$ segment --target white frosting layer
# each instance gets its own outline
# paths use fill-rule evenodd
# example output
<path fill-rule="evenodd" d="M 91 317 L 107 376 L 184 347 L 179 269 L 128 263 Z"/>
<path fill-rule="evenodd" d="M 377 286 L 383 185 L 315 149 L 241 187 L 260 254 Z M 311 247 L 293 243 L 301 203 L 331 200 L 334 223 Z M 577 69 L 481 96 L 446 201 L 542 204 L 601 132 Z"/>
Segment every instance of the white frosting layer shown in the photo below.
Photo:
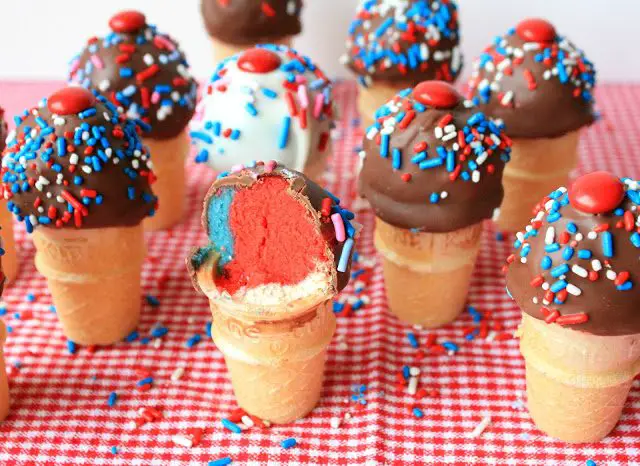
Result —
<path fill-rule="evenodd" d="M 267 73 L 255 73 L 244 71 L 238 67 L 238 60 L 242 54 L 232 57 L 221 64 L 212 78 L 200 105 L 201 120 L 192 122 L 192 139 L 198 147 L 197 161 L 208 164 L 215 171 L 228 171 L 238 165 L 250 165 L 256 160 L 275 160 L 294 170 L 303 171 L 310 156 L 326 151 L 330 146 L 329 133 L 333 123 L 333 102 L 331 94 L 331 84 L 309 59 L 284 46 L 260 46 L 279 56 L 282 62 L 279 68 Z M 283 136 L 287 118 L 290 118 L 288 136 Z M 291 115 L 290 104 L 292 99 L 298 115 Z M 306 129 L 302 116 L 302 112 L 306 113 Z M 300 63 L 299 67 L 292 66 L 292 62 Z"/>

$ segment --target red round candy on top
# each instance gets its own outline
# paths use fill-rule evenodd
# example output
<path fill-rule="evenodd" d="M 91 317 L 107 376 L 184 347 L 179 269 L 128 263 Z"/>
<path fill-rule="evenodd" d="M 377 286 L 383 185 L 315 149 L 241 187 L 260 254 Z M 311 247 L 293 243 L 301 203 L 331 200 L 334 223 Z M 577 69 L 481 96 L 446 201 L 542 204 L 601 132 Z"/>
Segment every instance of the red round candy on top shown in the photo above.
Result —
<path fill-rule="evenodd" d="M 61 116 L 76 114 L 95 106 L 96 100 L 95 96 L 88 90 L 82 87 L 67 87 L 57 91 L 48 98 L 47 103 L 48 108 L 51 112 Z"/>
<path fill-rule="evenodd" d="M 437 108 L 453 108 L 461 102 L 462 97 L 455 88 L 448 83 L 441 81 L 425 81 L 418 84 L 413 91 L 413 97 L 422 104 Z"/>
<path fill-rule="evenodd" d="M 620 179 L 608 172 L 603 171 L 599 171 L 582 176 L 574 181 L 568 192 L 570 204 L 577 210 L 585 213 L 596 214 L 603 214 L 615 210 L 623 200 L 625 195 L 624 190 L 624 186 Z"/>
<path fill-rule="evenodd" d="M 109 26 L 114 32 L 123 33 L 133 33 L 140 30 L 146 26 L 146 18 L 144 14 L 138 11 L 132 10 L 126 10 L 118 13 L 111 18 L 109 22 Z"/>
<path fill-rule="evenodd" d="M 554 26 L 546 20 L 538 18 L 531 18 L 521 21 L 516 27 L 516 32 L 520 38 L 527 41 L 536 42 L 552 42 L 556 37 L 556 31 Z"/>
<path fill-rule="evenodd" d="M 262 48 L 252 48 L 242 53 L 238 60 L 237 65 L 239 69 L 251 73 L 265 74 L 273 71 L 279 68 L 281 64 L 281 59 L 275 52 Z"/>

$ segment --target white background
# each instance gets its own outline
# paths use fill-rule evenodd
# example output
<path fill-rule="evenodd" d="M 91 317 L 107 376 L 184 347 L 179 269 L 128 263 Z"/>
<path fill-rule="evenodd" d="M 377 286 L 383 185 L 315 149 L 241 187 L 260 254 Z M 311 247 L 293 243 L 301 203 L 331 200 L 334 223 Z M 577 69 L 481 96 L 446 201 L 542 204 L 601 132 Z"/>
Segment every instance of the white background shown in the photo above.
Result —
<path fill-rule="evenodd" d="M 47 79 L 64 77 L 68 60 L 79 51 L 88 37 L 106 32 L 109 17 L 120 9 L 135 8 L 145 12 L 149 21 L 179 40 L 193 67 L 195 76 L 209 77 L 213 64 L 209 40 L 201 23 L 198 0 L 0 0 L 0 79 Z M 601 81 L 640 81 L 640 55 L 637 48 L 640 43 L 640 0 L 459 0 L 464 47 L 468 64 L 495 36 L 503 33 L 520 19 L 529 16 L 543 16 L 554 22 L 561 33 L 571 38 L 596 63 Z M 344 47 L 344 40 L 357 0 L 307 0 L 304 15 L 304 31 L 296 43 L 296 48 L 310 56 L 332 76 L 346 76 L 338 61 Z"/>

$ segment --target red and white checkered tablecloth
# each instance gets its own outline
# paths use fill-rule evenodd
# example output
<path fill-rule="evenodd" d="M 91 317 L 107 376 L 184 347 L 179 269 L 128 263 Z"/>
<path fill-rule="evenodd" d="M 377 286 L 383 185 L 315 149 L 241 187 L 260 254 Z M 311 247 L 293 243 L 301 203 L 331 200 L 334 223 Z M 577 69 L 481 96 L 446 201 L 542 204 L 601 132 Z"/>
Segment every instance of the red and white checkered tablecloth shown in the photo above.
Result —
<path fill-rule="evenodd" d="M 575 447 L 546 437 L 536 430 L 523 406 L 524 366 L 516 341 L 465 340 L 464 330 L 477 326 L 467 312 L 454 324 L 436 331 L 416 331 L 399 323 L 387 310 L 381 268 L 376 264 L 365 289 L 357 296 L 351 286 L 344 295 L 353 302 L 360 296 L 370 297 L 370 303 L 346 316 L 338 317 L 338 331 L 331 346 L 322 401 L 309 417 L 291 425 L 262 429 L 255 427 L 240 434 L 229 433 L 219 422 L 236 406 L 222 356 L 204 332 L 210 315 L 206 299 L 194 292 L 183 263 L 190 247 L 205 243 L 199 220 L 201 201 L 213 177 L 204 167 L 189 166 L 189 217 L 173 231 L 148 235 L 149 257 L 143 270 L 144 293 L 158 297 L 159 306 L 144 305 L 139 331 L 141 339 L 159 324 L 169 329 L 157 348 L 153 342 L 122 343 L 92 353 L 84 347 L 70 354 L 51 308 L 45 281 L 33 268 L 33 246 L 21 227 L 17 228 L 22 266 L 20 278 L 4 292 L 7 312 L 3 319 L 12 329 L 5 348 L 11 374 L 12 411 L 8 420 L 0 424 L 0 464 L 5 465 L 83 464 L 92 465 L 205 465 L 212 460 L 231 456 L 233 464 L 352 465 L 431 464 L 583 465 L 592 458 L 598 466 L 640 464 L 640 390 L 634 385 L 618 428 L 603 443 Z M 640 178 L 640 85 L 604 85 L 597 94 L 604 119 L 583 134 L 581 172 L 606 168 L 620 175 Z M 490 311 L 489 327 L 513 333 L 519 321 L 519 310 L 506 296 L 500 267 L 510 248 L 509 242 L 499 242 L 490 226 L 484 238 L 468 301 L 480 311 Z M 356 123 L 354 84 L 340 84 L 335 91 L 342 111 L 328 187 L 350 207 L 355 199 L 355 152 L 363 133 Z M 4 83 L 0 83 L 0 101 L 12 114 L 32 104 L 55 87 L 55 83 Z M 427 389 L 427 396 L 418 400 L 396 386 L 398 373 L 406 365 L 421 368 L 420 387 Z M 359 212 L 358 219 L 366 227 L 357 248 L 365 260 L 375 257 L 372 240 L 373 217 L 370 212 Z M 200 445 L 189 448 L 176 446 L 171 439 L 195 427 L 206 428 Z M 163 418 L 131 430 L 129 423 L 144 406 L 160 408 Z M 427 335 L 435 335 L 438 342 L 450 341 L 460 346 L 455 356 L 435 352 L 426 347 Z M 154 376 L 153 388 L 145 393 L 135 389 L 142 369 Z M 366 385 L 366 406 L 352 401 L 353 385 Z M 472 440 L 468 435 L 486 415 L 492 421 L 480 437 Z M 353 416 L 338 428 L 330 427 L 331 419 L 348 413 Z M 288 436 L 298 439 L 298 446 L 285 451 L 279 443 Z M 412 347 L 406 335 L 413 330 L 422 346 L 419 350 Z M 171 375 L 179 367 L 186 368 L 182 379 L 171 383 Z M 188 349 L 186 342 L 198 333 L 203 341 Z M 107 405 L 112 391 L 119 395 L 113 408 Z M 415 405 L 425 413 L 420 420 L 411 413 Z"/>

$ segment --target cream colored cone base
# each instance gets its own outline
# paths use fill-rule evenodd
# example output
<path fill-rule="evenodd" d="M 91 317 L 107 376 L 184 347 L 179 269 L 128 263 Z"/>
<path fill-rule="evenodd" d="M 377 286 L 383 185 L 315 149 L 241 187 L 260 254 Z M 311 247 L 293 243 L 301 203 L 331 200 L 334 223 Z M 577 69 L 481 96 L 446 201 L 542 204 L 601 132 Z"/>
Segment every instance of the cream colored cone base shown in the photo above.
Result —
<path fill-rule="evenodd" d="M 39 227 L 33 234 L 36 251 L 35 261 L 36 267 L 46 278 L 65 336 L 74 342 L 85 345 L 109 345 L 121 340 L 135 329 L 139 321 L 141 302 L 140 274 L 145 254 L 143 227 L 139 225 L 131 227 L 77 230 Z"/>
<path fill-rule="evenodd" d="M 553 324 L 549 325 L 525 314 L 519 331 L 521 337 L 520 348 L 526 362 L 528 408 L 534 422 L 539 429 L 551 436 L 567 442 L 577 443 L 599 441 L 608 435 L 618 422 L 634 378 L 640 371 L 640 335 L 613 337 L 602 337 L 579 332 Z"/>
<path fill-rule="evenodd" d="M 297 317 L 286 319 L 287 309 L 283 309 L 283 315 L 280 319 L 264 321 L 246 318 L 224 303 L 210 301 L 213 319 L 212 332 L 213 340 L 224 355 L 238 405 L 247 412 L 269 422 L 281 424 L 290 423 L 307 415 L 317 404 L 321 395 L 327 347 L 334 333 L 336 322 L 328 300 L 305 310 L 303 314 L 296 312 Z"/>
<path fill-rule="evenodd" d="M 214 63 L 217 64 L 225 59 L 233 56 L 247 49 L 249 49 L 260 43 L 266 43 L 278 45 L 284 45 L 288 47 L 292 46 L 292 37 L 286 37 L 276 41 L 271 40 L 266 42 L 259 42 L 255 44 L 249 44 L 241 46 L 229 44 L 218 40 L 219 39 L 211 38 L 213 50 Z"/>
<path fill-rule="evenodd" d="M 418 324 L 428 328 L 433 328 L 445 325 L 455 320 L 464 308 L 468 292 L 471 276 L 475 263 L 481 239 L 482 225 L 478 224 L 449 233 L 412 233 L 408 230 L 397 228 L 376 218 L 375 245 L 383 260 L 383 270 L 388 301 L 390 309 L 401 321 L 412 324 Z"/>
<path fill-rule="evenodd" d="M 0 422 L 6 418 L 9 412 L 10 404 L 9 388 L 4 356 L 2 348 L 6 337 L 6 329 L 4 323 L 0 320 Z"/>
<path fill-rule="evenodd" d="M 186 200 L 185 162 L 190 150 L 190 140 L 186 130 L 174 139 L 165 140 L 144 139 L 144 143 L 149 148 L 157 181 L 152 186 L 152 191 L 158 198 L 158 208 L 153 217 L 149 217 L 144 220 L 144 228 L 148 231 L 153 231 L 169 229 L 179 223 L 184 216 Z"/>
<path fill-rule="evenodd" d="M 362 126 L 366 128 L 372 125 L 375 120 L 375 114 L 380 107 L 388 102 L 401 90 L 409 86 L 397 85 L 393 86 L 388 84 L 380 83 L 374 83 L 367 87 L 359 86 L 359 90 L 357 104 Z"/>
<path fill-rule="evenodd" d="M 570 172 L 577 166 L 578 158 L 578 148 L 580 129 L 560 137 L 551 139 L 513 139 L 511 160 L 505 167 L 503 178 L 503 185 L 505 193 L 497 223 L 499 229 L 506 232 L 514 232 L 522 230 L 528 225 L 533 215 L 533 209 L 542 199 L 559 187 L 567 185 Z"/>
<path fill-rule="evenodd" d="M 8 210 L 6 200 L 0 200 L 0 235 L 5 253 L 2 257 L 2 270 L 8 282 L 14 282 L 19 272 L 19 263 L 15 243 L 13 228 L 13 216 Z"/>

